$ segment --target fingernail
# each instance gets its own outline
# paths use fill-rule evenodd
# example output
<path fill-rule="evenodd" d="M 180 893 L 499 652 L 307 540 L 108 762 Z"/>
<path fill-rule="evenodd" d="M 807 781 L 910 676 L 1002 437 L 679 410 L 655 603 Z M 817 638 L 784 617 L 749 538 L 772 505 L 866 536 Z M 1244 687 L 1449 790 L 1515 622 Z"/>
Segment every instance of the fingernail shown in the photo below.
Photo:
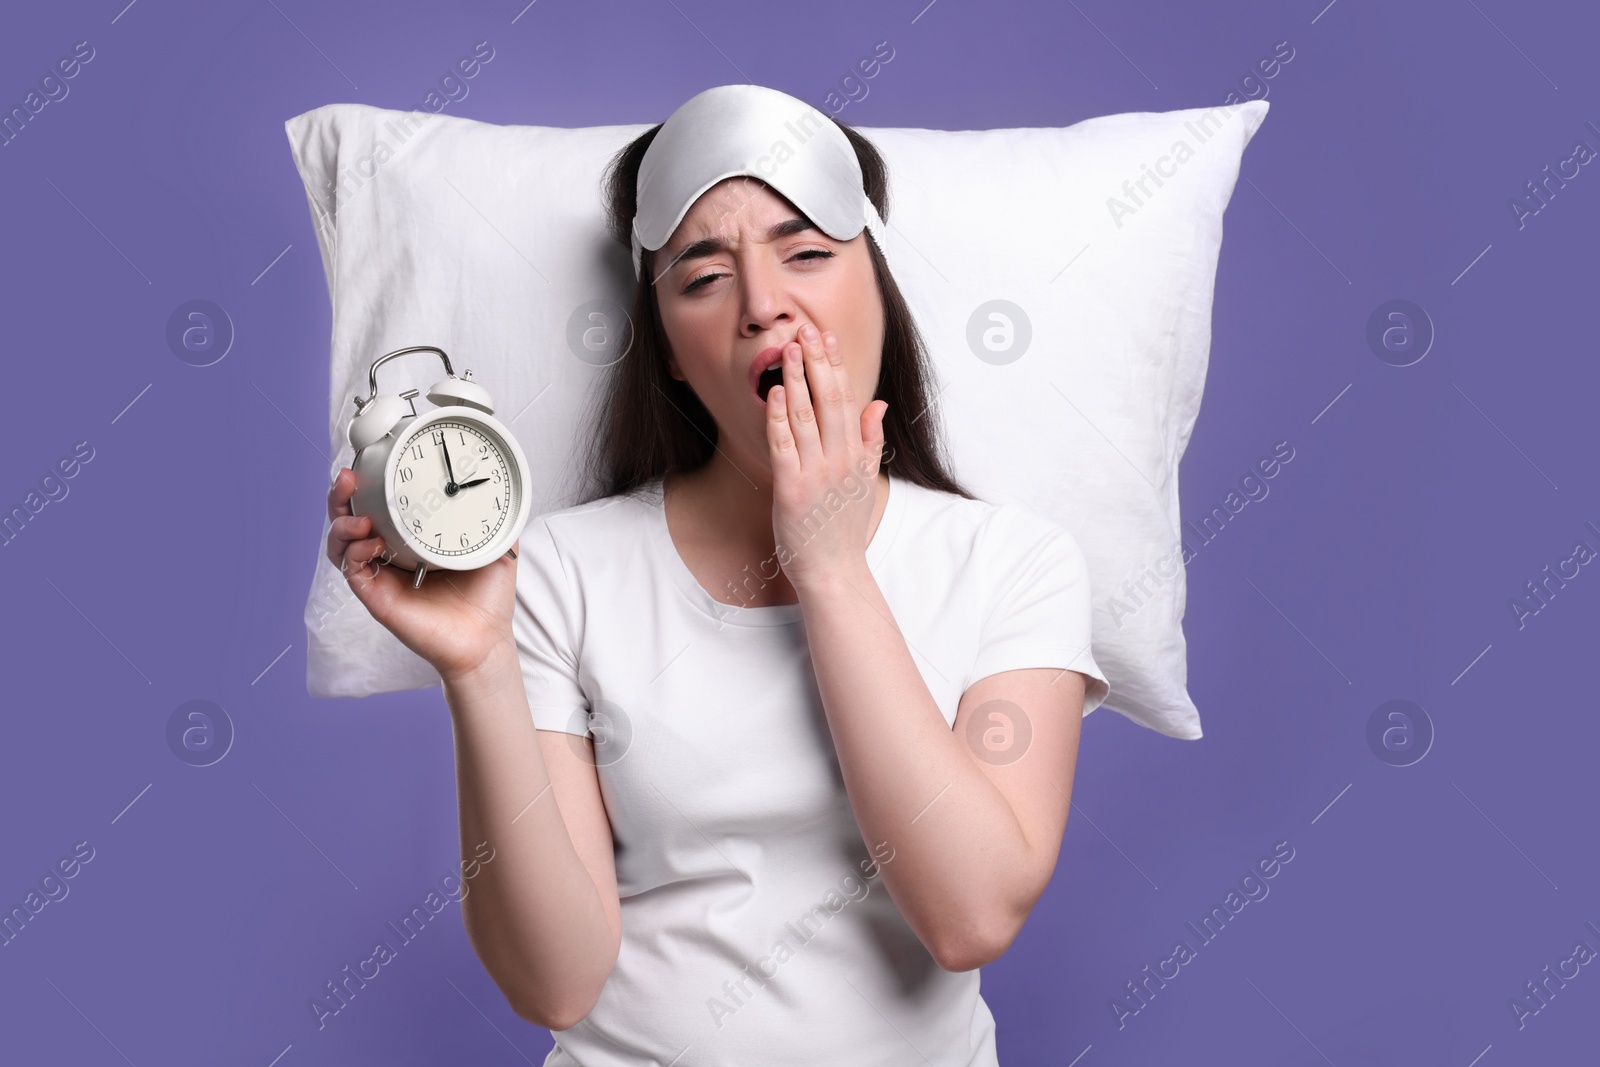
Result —
<path fill-rule="evenodd" d="M 817 331 L 813 325 L 806 323 L 801 328 L 801 335 L 805 340 L 814 342 L 817 338 Z"/>

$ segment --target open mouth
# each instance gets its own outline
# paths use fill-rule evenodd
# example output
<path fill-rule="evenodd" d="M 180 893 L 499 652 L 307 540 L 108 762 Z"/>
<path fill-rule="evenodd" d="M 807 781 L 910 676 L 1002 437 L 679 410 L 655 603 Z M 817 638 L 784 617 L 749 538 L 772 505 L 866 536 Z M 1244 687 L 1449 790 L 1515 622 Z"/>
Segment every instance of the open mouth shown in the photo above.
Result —
<path fill-rule="evenodd" d="M 767 399 L 768 394 L 773 386 L 781 384 L 783 376 L 781 363 L 769 368 L 760 375 L 757 381 L 757 394 L 764 403 Z"/>
<path fill-rule="evenodd" d="M 758 354 L 752 362 L 751 371 L 753 376 L 750 380 L 754 390 L 755 397 L 764 405 L 772 387 L 783 383 L 783 372 L 781 356 L 783 346 L 771 346 Z M 754 368 L 765 364 L 764 368 L 758 374 Z M 805 368 L 802 363 L 802 375 Z"/>

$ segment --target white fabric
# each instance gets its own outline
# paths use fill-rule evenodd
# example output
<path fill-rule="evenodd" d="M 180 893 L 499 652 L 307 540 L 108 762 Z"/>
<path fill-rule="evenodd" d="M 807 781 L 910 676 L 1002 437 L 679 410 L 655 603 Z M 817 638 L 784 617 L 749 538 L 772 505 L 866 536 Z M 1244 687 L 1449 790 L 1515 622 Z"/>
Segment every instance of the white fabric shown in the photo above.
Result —
<path fill-rule="evenodd" d="M 641 158 L 637 180 L 637 211 L 632 226 L 632 249 L 635 277 L 640 276 L 643 250 L 659 251 L 700 196 L 724 178 L 741 175 L 756 176 L 784 196 L 823 231 L 838 241 L 851 240 L 867 225 L 881 250 L 887 245 L 882 221 L 864 191 L 860 163 L 845 133 L 823 113 L 798 98 L 764 86 L 740 83 L 714 87 L 694 95 L 670 115 Z"/>
<path fill-rule="evenodd" d="M 1178 469 L 1199 409 L 1209 355 L 1211 303 L 1222 225 L 1244 149 L 1268 111 L 1265 99 L 1227 107 L 1103 116 L 1065 127 L 962 131 L 860 127 L 885 156 L 889 174 L 888 257 L 929 347 L 938 379 L 938 406 L 959 480 L 986 501 L 1018 503 L 1066 528 L 1083 547 L 1094 588 L 1094 649 L 1113 686 L 1108 705 L 1140 724 L 1181 739 L 1201 737 L 1199 716 L 1186 691 Z M 532 514 L 577 502 L 575 451 L 589 441 L 581 420 L 607 369 L 585 345 L 603 336 L 610 308 L 632 306 L 630 252 L 605 236 L 598 181 L 611 155 L 648 125 L 566 128 L 500 125 L 337 103 L 289 119 L 287 132 L 310 202 L 333 305 L 328 431 L 332 475 L 352 457 L 343 432 L 374 355 L 408 344 L 437 344 L 490 389 L 533 465 Z M 436 673 L 367 615 L 322 554 L 325 520 L 307 607 L 309 691 L 316 696 L 351 696 L 439 684 Z M 1020 359 L 983 347 L 1012 338 L 1015 352 L 1025 327 L 1031 341 Z"/>
<path fill-rule="evenodd" d="M 875 863 L 893 864 L 893 843 L 864 842 L 846 793 L 812 669 L 800 604 L 750 608 L 721 603 L 700 585 L 670 540 L 657 479 L 641 490 L 550 513 L 530 522 L 521 543 L 514 628 L 535 727 L 582 735 L 596 714 L 596 768 L 614 839 L 623 933 L 619 959 L 592 1013 L 558 1037 L 548 1067 L 642 1067 L 678 1061 L 704 1067 L 769 1065 L 996 1067 L 993 1018 L 979 996 L 979 972 L 940 969 L 892 904 Z M 1067 667 L 1085 675 L 1087 714 L 1105 698 L 1107 682 L 1092 657 L 1088 572 L 1072 535 L 1015 505 L 996 506 L 917 486 L 891 474 L 888 498 L 866 558 L 946 723 L 953 724 L 964 689 L 987 674 L 1027 667 Z"/>

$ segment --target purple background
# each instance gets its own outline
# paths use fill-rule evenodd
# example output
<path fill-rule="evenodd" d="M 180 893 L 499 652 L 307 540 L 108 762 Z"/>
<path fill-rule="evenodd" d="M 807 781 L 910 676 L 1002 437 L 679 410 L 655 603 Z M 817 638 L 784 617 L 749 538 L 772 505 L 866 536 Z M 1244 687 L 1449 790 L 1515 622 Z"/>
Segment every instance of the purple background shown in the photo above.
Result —
<path fill-rule="evenodd" d="M 1581 141 L 1600 149 L 1594 9 L 1577 3 L 1421 2 L 973 4 L 970 0 L 755 5 L 712 0 L 435 4 L 115 1 L 19 7 L 0 36 L 0 108 L 8 112 L 81 39 L 96 56 L 1 152 L 9 417 L 0 466 L 0 510 L 15 507 L 80 440 L 95 456 L 0 552 L 6 600 L 2 909 L 9 912 L 81 840 L 95 856 L 0 954 L 0 1059 L 79 1064 L 539 1064 L 551 1038 L 513 1015 L 470 949 L 454 903 L 319 1032 L 307 1003 L 459 862 L 451 727 L 438 690 L 333 702 L 306 696 L 302 614 L 324 514 L 328 293 L 283 120 L 331 101 L 412 108 L 479 39 L 497 51 L 449 113 L 493 122 L 575 126 L 658 121 L 700 88 L 750 78 L 817 103 L 883 39 L 896 55 L 838 117 L 855 125 L 960 128 L 1067 125 L 1095 115 L 1219 104 L 1283 40 L 1295 55 L 1266 83 L 1273 109 L 1245 156 L 1218 267 L 1210 382 L 1181 475 L 1184 518 L 1208 514 L 1280 440 L 1295 457 L 1189 564 L 1190 684 L 1207 736 L 1180 743 L 1103 710 L 1086 721 L 1071 819 L 1054 882 L 1008 955 L 983 971 L 1005 1067 L 1182 1063 L 1449 1065 L 1578 1062 L 1600 1041 L 1600 964 L 1587 965 L 1519 1028 L 1509 1000 L 1583 942 L 1599 950 L 1600 868 L 1595 851 L 1597 565 L 1586 566 L 1520 627 L 1509 602 L 1582 541 L 1600 550 L 1593 325 L 1600 176 L 1589 164 L 1520 228 L 1508 202 Z M 165 339 L 168 316 L 192 298 L 221 304 L 237 332 L 226 358 L 204 368 L 180 362 Z M 1400 368 L 1378 358 L 1365 336 L 1374 309 L 1395 298 L 1422 305 L 1437 334 L 1425 359 Z M 193 699 L 221 705 L 236 731 L 226 758 L 201 769 L 176 759 L 165 732 L 175 709 Z M 1394 698 L 1420 704 L 1437 734 L 1421 762 L 1394 767 L 1368 743 L 1368 719 Z M 1295 855 L 1211 944 L 1188 929 L 1282 840 Z M 1198 952 L 1120 1028 L 1112 1001 L 1183 938 Z"/>

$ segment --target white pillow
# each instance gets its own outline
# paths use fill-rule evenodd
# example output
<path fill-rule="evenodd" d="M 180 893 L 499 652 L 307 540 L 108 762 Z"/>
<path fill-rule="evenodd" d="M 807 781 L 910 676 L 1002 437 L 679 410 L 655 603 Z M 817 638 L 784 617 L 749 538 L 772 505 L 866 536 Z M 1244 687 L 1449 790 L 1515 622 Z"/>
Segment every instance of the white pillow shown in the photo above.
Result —
<path fill-rule="evenodd" d="M 1187 693 L 1178 467 L 1196 419 L 1209 357 L 1212 293 L 1225 209 L 1235 186 L 1242 152 L 1269 111 L 1265 99 L 1230 106 L 1096 117 L 1068 127 L 961 131 L 860 127 L 888 162 L 890 196 L 887 258 L 931 351 L 954 476 L 985 501 L 1017 503 L 1067 528 L 1085 551 L 1094 591 L 1093 653 L 1111 683 L 1105 705 L 1165 735 L 1200 738 L 1199 715 Z M 580 421 L 615 352 L 603 343 L 632 297 L 630 253 L 606 234 L 599 182 L 611 154 L 652 124 L 581 128 L 494 125 L 452 116 L 334 103 L 294 117 L 285 126 L 310 204 L 333 304 L 328 436 L 335 458 L 328 478 L 354 458 L 344 432 L 375 356 L 406 345 L 438 345 L 489 389 L 530 460 L 533 515 L 578 503 L 576 449 L 588 440 Z M 313 696 L 353 696 L 438 685 L 437 674 L 370 617 L 323 554 L 325 523 L 307 609 L 309 690 Z M 431 384 L 442 368 L 416 355 L 383 368 L 380 392 Z"/>

